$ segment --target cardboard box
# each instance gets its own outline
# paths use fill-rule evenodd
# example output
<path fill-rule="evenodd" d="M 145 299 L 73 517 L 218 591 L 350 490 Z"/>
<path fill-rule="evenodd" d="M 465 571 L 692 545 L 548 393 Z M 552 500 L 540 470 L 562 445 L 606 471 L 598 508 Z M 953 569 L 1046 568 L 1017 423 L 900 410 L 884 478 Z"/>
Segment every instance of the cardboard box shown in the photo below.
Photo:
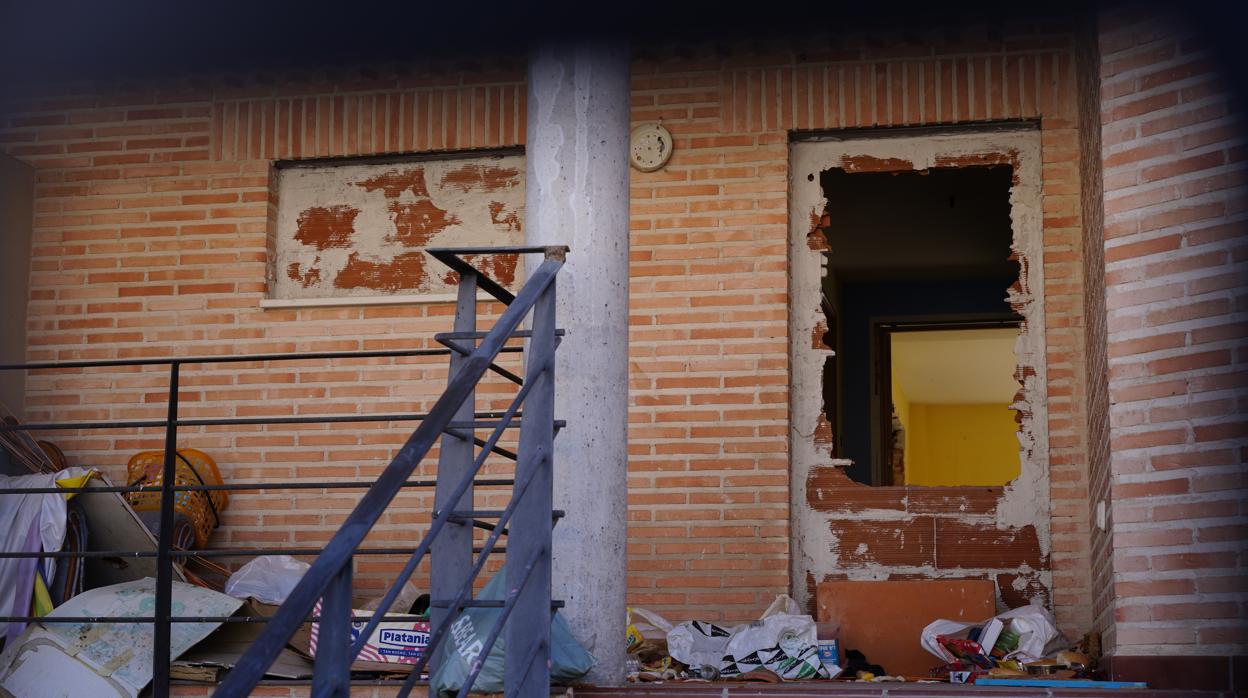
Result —
<path fill-rule="evenodd" d="M 426 652 L 430 638 L 430 626 L 423 616 L 405 615 L 402 620 L 389 620 L 379 623 L 351 667 L 357 670 L 373 670 L 410 671 L 410 665 L 416 664 Z M 356 642 L 374 611 L 353 609 L 353 616 L 359 620 L 352 621 L 351 642 Z M 312 622 L 307 651 L 315 658 L 319 633 L 319 622 Z M 314 609 L 314 615 L 320 615 L 321 606 L 319 600 Z"/>

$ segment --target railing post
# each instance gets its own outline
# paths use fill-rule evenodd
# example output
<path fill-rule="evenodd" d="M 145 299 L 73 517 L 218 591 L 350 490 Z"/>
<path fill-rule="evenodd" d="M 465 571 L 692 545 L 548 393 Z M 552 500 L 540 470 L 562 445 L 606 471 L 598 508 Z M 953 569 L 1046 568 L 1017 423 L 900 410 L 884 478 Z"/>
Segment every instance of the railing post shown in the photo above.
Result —
<path fill-rule="evenodd" d="M 352 637 L 351 633 L 352 609 L 351 591 L 352 583 L 352 562 L 350 558 L 331 581 L 322 599 L 317 646 L 314 665 L 313 694 L 319 698 L 348 698 L 350 691 L 350 674 Z"/>
<path fill-rule="evenodd" d="M 431 560 L 430 594 L 432 599 L 447 600 L 455 598 L 467 580 L 473 564 L 472 551 L 473 529 L 470 521 L 452 521 L 448 522 L 430 548 Z M 475 446 L 471 441 L 445 433 L 441 438 L 433 509 L 470 510 L 474 508 L 474 492 L 471 485 L 457 502 L 450 501 L 456 486 L 473 467 Z M 455 318 L 453 328 L 455 332 L 476 332 L 478 278 L 476 274 L 464 273 L 460 277 Z M 431 630 L 446 622 L 452 622 L 459 609 L 449 609 L 430 605 Z M 454 414 L 454 421 L 473 421 L 475 414 L 475 389 Z M 468 358 L 452 350 L 449 361 L 448 385 L 456 376 Z M 432 657 L 429 666 L 430 673 L 437 668 L 436 657 Z M 460 430 L 468 434 L 474 433 L 472 429 Z M 393 609 L 393 612 L 406 612 L 406 609 Z M 477 340 L 468 340 L 474 348 Z"/>
<path fill-rule="evenodd" d="M 170 368 L 164 455 L 162 474 L 159 526 L 157 552 L 157 572 L 155 596 L 155 610 L 153 658 L 153 698 L 165 698 L 169 695 L 171 630 L 170 618 L 172 609 L 172 557 L 171 552 L 173 536 L 176 470 L 176 456 L 179 379 L 180 363 L 173 360 Z"/>
<path fill-rule="evenodd" d="M 506 573 L 508 589 L 519 589 L 519 595 L 507 624 L 504 684 L 507 698 L 548 698 L 550 679 L 549 655 L 551 622 L 551 546 L 553 479 L 555 308 L 556 285 L 553 281 L 538 299 L 533 309 L 531 337 L 526 354 L 525 382 L 539 381 L 525 400 L 518 452 L 516 481 L 520 482 L 528 475 L 519 468 L 534 467 L 533 479 L 517 505 L 509 527 Z M 522 564 L 535 557 L 537 563 L 528 575 Z M 539 461 L 532 461 L 532 454 L 538 450 L 546 456 Z"/>

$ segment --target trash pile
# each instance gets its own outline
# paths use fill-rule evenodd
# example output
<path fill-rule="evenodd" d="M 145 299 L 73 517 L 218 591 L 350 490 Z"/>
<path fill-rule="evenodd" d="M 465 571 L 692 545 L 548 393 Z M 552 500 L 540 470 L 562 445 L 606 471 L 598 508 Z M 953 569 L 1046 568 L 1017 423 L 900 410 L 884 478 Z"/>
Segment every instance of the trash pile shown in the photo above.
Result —
<path fill-rule="evenodd" d="M 932 621 L 923 631 L 920 640 L 924 649 L 946 663 L 930 670 L 934 678 L 946 678 L 952 683 L 995 685 L 1037 685 L 1031 679 L 1042 681 L 1095 680 L 1096 662 L 1099 658 L 1099 635 L 1088 634 L 1075 647 L 1070 647 L 1058 629 L 1054 617 L 1041 605 L 1033 604 L 1008 611 L 980 623 L 968 624 L 945 620 Z"/>
<path fill-rule="evenodd" d="M 0 623 L 0 689 L 14 696 L 43 695 L 61 690 L 65 695 L 137 696 L 153 677 L 151 627 L 144 623 L 110 622 L 106 619 L 151 616 L 154 605 L 160 491 L 117 493 L 105 475 L 90 467 L 70 467 L 61 449 L 15 428 L 0 438 L 0 551 L 22 557 L 0 557 L 0 616 L 34 618 Z M 173 601 L 176 615 L 229 616 L 245 608 L 244 602 L 220 592 L 229 571 L 205 559 L 193 555 L 174 564 Z M 185 491 L 175 494 L 173 536 L 176 549 L 203 548 L 229 501 L 224 492 Z M 171 657 L 211 649 L 221 622 L 172 624 Z M 222 485 L 217 467 L 209 456 L 191 448 L 178 451 L 177 484 Z M 163 474 L 163 450 L 138 453 L 129 462 L 126 485 L 159 488 Z M 38 622 L 59 617 L 102 619 L 97 622 Z M 258 632 L 260 625 L 229 623 L 231 633 L 240 628 Z M 5 423 L 16 426 L 16 420 L 6 414 Z"/>
<path fill-rule="evenodd" d="M 839 665 L 833 628 L 821 628 L 810 615 L 801 613 L 795 600 L 781 594 L 757 620 L 750 623 L 727 627 L 704 621 L 689 621 L 673 624 L 658 614 L 639 608 L 630 608 L 626 632 L 630 681 L 660 681 L 671 680 L 704 681 L 724 680 L 767 683 L 835 678 L 843 671 Z"/>
<path fill-rule="evenodd" d="M 0 616 L 34 618 L 34 622 L 0 622 L 0 696 L 77 695 L 136 698 L 153 679 L 153 630 L 148 623 L 114 621 L 154 615 L 156 558 L 164 451 L 138 452 L 128 463 L 126 484 L 151 489 L 118 494 L 105 476 L 92 468 L 68 467 L 60 450 L 17 429 L 0 433 L 0 504 L 0 552 L 26 555 L 0 558 Z M 172 615 L 225 618 L 231 621 L 175 622 L 171 625 L 170 672 L 172 679 L 217 682 L 238 662 L 311 565 L 287 555 L 259 555 L 233 572 L 197 555 L 175 557 Z M 408 581 L 383 621 L 377 625 L 350 670 L 379 678 L 407 677 L 428 651 L 430 597 Z M 431 694 L 455 694 L 470 674 L 480 646 L 503 609 L 474 606 L 461 614 L 440 649 L 430 686 Z M 204 550 L 230 501 L 224 489 L 203 489 L 175 492 L 172 537 L 174 550 Z M 587 674 L 596 660 L 575 640 L 562 614 L 554 615 L 551 636 L 551 673 L 553 682 L 571 682 Z M 317 621 L 302 624 L 265 674 L 274 679 L 311 679 L 320 631 Z M 216 464 L 208 454 L 190 448 L 177 450 L 176 485 L 212 486 L 224 484 Z M 505 639 L 499 636 L 472 688 L 477 693 L 502 693 Z M 359 633 L 381 604 L 379 599 L 353 599 L 353 633 Z M 504 600 L 505 572 L 500 570 L 475 597 L 479 600 Z M 57 618 L 91 617 L 92 622 L 39 622 Z M 51 557 L 36 557 L 41 553 L 62 553 Z"/>
<path fill-rule="evenodd" d="M 683 682 L 738 681 L 771 683 L 834 679 L 871 682 L 976 683 L 984 685 L 1051 686 L 1058 680 L 1072 687 L 1094 681 L 1099 688 L 1144 685 L 1098 681 L 1099 636 L 1089 633 L 1073 648 L 1062 636 L 1051 613 L 1038 604 L 1016 608 L 976 624 L 937 619 L 925 627 L 919 638 L 898 638 L 898 642 L 914 642 L 944 662 L 923 676 L 890 675 L 884 667 L 873 663 L 857 648 L 840 649 L 839 624 L 834 618 L 821 623 L 801 612 L 794 600 L 782 594 L 756 621 L 731 627 L 698 620 L 675 623 L 645 608 L 629 608 L 627 622 L 628 681 L 633 682 Z"/>
<path fill-rule="evenodd" d="M 150 625 L 109 620 L 150 616 L 154 607 L 159 497 L 155 491 L 115 493 L 107 479 L 93 469 L 68 467 L 59 449 L 15 430 L 0 441 L 0 551 L 20 556 L 0 558 L 0 616 L 35 618 L 0 625 L 0 694 L 42 695 L 55 688 L 68 694 L 137 697 L 153 676 Z M 816 680 L 948 682 L 1019 686 L 1050 685 L 1059 680 L 1072 687 L 1098 678 L 1099 640 L 1090 634 L 1073 647 L 1063 638 L 1052 615 L 1041 604 L 1023 606 L 975 623 L 942 619 L 921 625 L 936 613 L 911 609 L 886 622 L 852 600 L 858 587 L 835 589 L 821 585 L 818 622 L 787 595 L 779 595 L 757 620 L 733 626 L 693 619 L 674 623 L 646 608 L 629 608 L 626 624 L 629 682 L 726 681 L 773 683 Z M 310 566 L 286 555 L 260 555 L 233 572 L 192 555 L 174 565 L 174 615 L 223 617 L 242 622 L 173 623 L 170 672 L 174 678 L 214 682 L 236 664 L 263 628 L 262 620 L 273 615 Z M 476 693 L 502 692 L 505 642 L 501 636 L 483 661 L 479 656 L 483 642 L 502 610 L 485 606 L 468 608 L 456 619 L 429 676 L 431 695 L 457 693 L 477 663 L 484 665 L 472 689 Z M 384 622 L 379 623 L 351 668 L 378 677 L 407 676 L 428 651 L 430 597 L 408 581 Z M 204 549 L 230 500 L 223 490 L 208 488 L 176 493 L 173 535 L 175 549 Z M 576 641 L 560 613 L 551 621 L 551 681 L 565 685 L 587 675 L 596 660 Z M 320 634 L 319 623 L 305 622 L 267 672 L 272 679 L 310 679 Z M 221 485 L 223 480 L 211 456 L 193 449 L 179 450 L 175 476 L 179 485 Z M 139 453 L 129 461 L 127 485 L 160 486 L 163 473 L 163 451 Z M 381 600 L 353 599 L 354 633 L 361 631 Z M 500 570 L 476 597 L 482 600 L 503 600 L 506 575 Z M 991 586 L 980 590 L 980 604 L 958 618 L 974 618 L 991 613 L 996 599 Z M 900 674 L 925 670 L 927 652 L 942 662 L 922 677 Z M 91 617 L 94 622 L 42 623 L 38 619 Z M 876 662 L 894 663 L 895 676 L 863 654 L 867 643 Z M 1098 681 L 1097 687 L 1141 686 Z M 908 655 L 902 659 L 896 650 L 903 642 Z M 954 613 L 947 603 L 939 612 Z"/>

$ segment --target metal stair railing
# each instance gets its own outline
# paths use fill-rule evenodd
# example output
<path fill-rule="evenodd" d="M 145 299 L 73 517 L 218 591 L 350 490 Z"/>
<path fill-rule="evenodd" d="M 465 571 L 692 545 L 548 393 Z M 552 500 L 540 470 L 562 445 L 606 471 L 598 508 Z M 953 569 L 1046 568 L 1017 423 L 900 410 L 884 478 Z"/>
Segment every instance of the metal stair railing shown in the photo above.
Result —
<path fill-rule="evenodd" d="M 345 698 L 349 693 L 351 664 L 426 554 L 431 552 L 431 633 L 428 645 L 397 694 L 408 695 L 463 608 L 497 604 L 472 600 L 472 585 L 503 532 L 508 534 L 507 597 L 458 695 L 467 696 L 499 635 L 506 628 L 505 692 L 508 697 L 531 698 L 549 695 L 549 638 L 552 607 L 550 582 L 553 474 L 555 352 L 558 332 L 555 326 L 555 278 L 564 261 L 567 247 L 431 249 L 427 252 L 460 273 L 454 331 L 436 338 L 452 350 L 448 387 L 409 439 L 352 511 L 237 665 L 225 676 L 214 696 L 249 695 L 299 626 L 323 598 L 312 691 L 319 698 Z M 361 632 L 352 633 L 351 587 L 352 555 L 438 438 L 442 439 L 432 524 Z M 524 404 L 511 502 L 499 513 L 471 509 L 473 480 L 521 408 Z M 521 386 L 497 422 L 474 422 L 474 389 L 487 370 L 497 370 L 494 360 L 512 337 L 527 337 L 524 377 L 507 376 Z M 495 253 L 543 253 L 545 259 L 515 296 L 464 260 L 466 256 Z M 489 332 L 477 333 L 475 326 L 478 288 L 507 305 Z M 472 559 L 472 528 L 491 514 L 498 517 L 475 563 Z M 468 436 L 477 427 L 492 428 L 484 442 Z M 462 432 L 451 428 L 455 421 L 471 423 Z M 531 311 L 531 330 L 518 330 Z M 480 338 L 480 344 L 470 349 L 462 344 Z"/>
<path fill-rule="evenodd" d="M 167 419 L 0 424 L 0 431 L 49 431 L 163 427 L 166 435 L 161 485 L 25 488 L 0 490 L 0 494 L 72 493 L 97 496 L 107 493 L 160 492 L 160 526 L 156 551 L 122 550 L 0 552 L 0 558 L 156 558 L 155 612 L 143 617 L 0 616 L 0 622 L 77 623 L 144 623 L 153 625 L 153 697 L 163 698 L 170 693 L 170 640 L 172 623 L 221 622 L 265 623 L 265 629 L 217 689 L 215 696 L 249 695 L 298 627 L 309 620 L 320 622 L 312 695 L 344 698 L 349 695 L 351 663 L 386 614 L 425 555 L 430 555 L 431 633 L 429 645 L 397 694 L 408 695 L 465 607 L 501 607 L 459 696 L 469 693 L 495 641 L 506 631 L 505 692 L 508 697 L 547 698 L 549 683 L 550 619 L 562 602 L 551 600 L 551 526 L 562 513 L 552 509 L 554 435 L 563 423 L 554 419 L 555 350 L 563 331 L 555 328 L 556 277 L 569 248 L 549 246 L 426 249 L 460 275 L 453 331 L 434 336 L 446 349 L 431 349 L 55 361 L 0 365 L 0 371 L 169 366 Z M 450 356 L 448 387 L 428 413 L 347 415 L 179 418 L 179 373 L 187 364 L 220 365 L 318 359 L 432 357 Z M 182 485 L 174 481 L 178 427 L 420 421 L 397 455 L 375 481 L 272 481 Z M 171 535 L 175 495 L 186 491 L 263 490 L 368 489 L 324 549 L 234 547 L 185 551 L 174 547 Z M 175 559 L 316 554 L 317 559 L 274 616 L 203 617 L 173 615 L 172 584 Z M 434 487 L 434 511 L 430 527 L 417 547 L 360 547 L 363 540 L 401 489 Z M 352 560 L 355 555 L 410 555 L 406 565 L 353 643 L 351 601 Z M 472 258 L 496 254 L 543 255 L 543 261 L 515 295 L 473 265 Z M 506 598 L 501 601 L 473 600 L 472 586 L 503 535 L 507 535 Z M 488 370 L 520 386 L 506 411 L 476 411 L 475 387 Z M 483 291 L 507 306 L 488 333 L 477 330 L 477 291 Z M 508 487 L 513 494 L 503 510 L 474 510 L 474 487 Z M 517 461 L 512 478 L 476 478 L 491 453 Z M 436 480 L 408 479 L 437 440 L 442 439 Z M 494 363 L 500 353 L 522 353 L 525 367 L 523 378 Z M 520 433 L 516 452 L 498 445 L 503 433 L 518 428 Z M 474 546 L 473 528 L 490 530 L 482 546 Z M 512 339 L 528 340 L 526 348 L 507 344 Z M 529 330 L 518 329 L 530 315 Z M 476 434 L 489 429 L 486 440 Z"/>

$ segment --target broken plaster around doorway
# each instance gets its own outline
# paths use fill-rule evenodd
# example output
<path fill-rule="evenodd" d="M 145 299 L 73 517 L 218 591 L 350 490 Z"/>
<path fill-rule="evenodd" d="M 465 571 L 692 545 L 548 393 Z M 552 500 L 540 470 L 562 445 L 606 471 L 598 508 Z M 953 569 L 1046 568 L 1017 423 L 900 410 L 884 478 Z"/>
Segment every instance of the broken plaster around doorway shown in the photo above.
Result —
<path fill-rule="evenodd" d="M 793 596 L 804 605 L 813 606 L 816 584 L 827 579 L 871 580 L 957 578 L 992 579 L 998 584 L 998 608 L 1018 606 L 1034 599 L 1050 604 L 1050 521 L 1043 286 L 1043 242 L 1040 134 L 1036 129 L 874 137 L 795 142 L 790 151 L 790 427 Z M 1012 404 L 1019 426 L 1021 474 L 1003 487 L 872 487 L 851 481 L 834 450 L 834 427 L 825 416 L 822 395 L 823 369 L 832 351 L 820 340 L 829 329 L 821 301 L 826 254 L 835 255 L 822 231 L 831 223 L 819 174 L 837 167 L 851 173 L 923 171 L 939 167 L 973 167 L 1009 164 L 1014 169 L 1010 197 L 1013 258 L 1019 263 L 1019 279 L 1002 295 L 1023 318 L 1015 345 L 1019 389 Z"/>

